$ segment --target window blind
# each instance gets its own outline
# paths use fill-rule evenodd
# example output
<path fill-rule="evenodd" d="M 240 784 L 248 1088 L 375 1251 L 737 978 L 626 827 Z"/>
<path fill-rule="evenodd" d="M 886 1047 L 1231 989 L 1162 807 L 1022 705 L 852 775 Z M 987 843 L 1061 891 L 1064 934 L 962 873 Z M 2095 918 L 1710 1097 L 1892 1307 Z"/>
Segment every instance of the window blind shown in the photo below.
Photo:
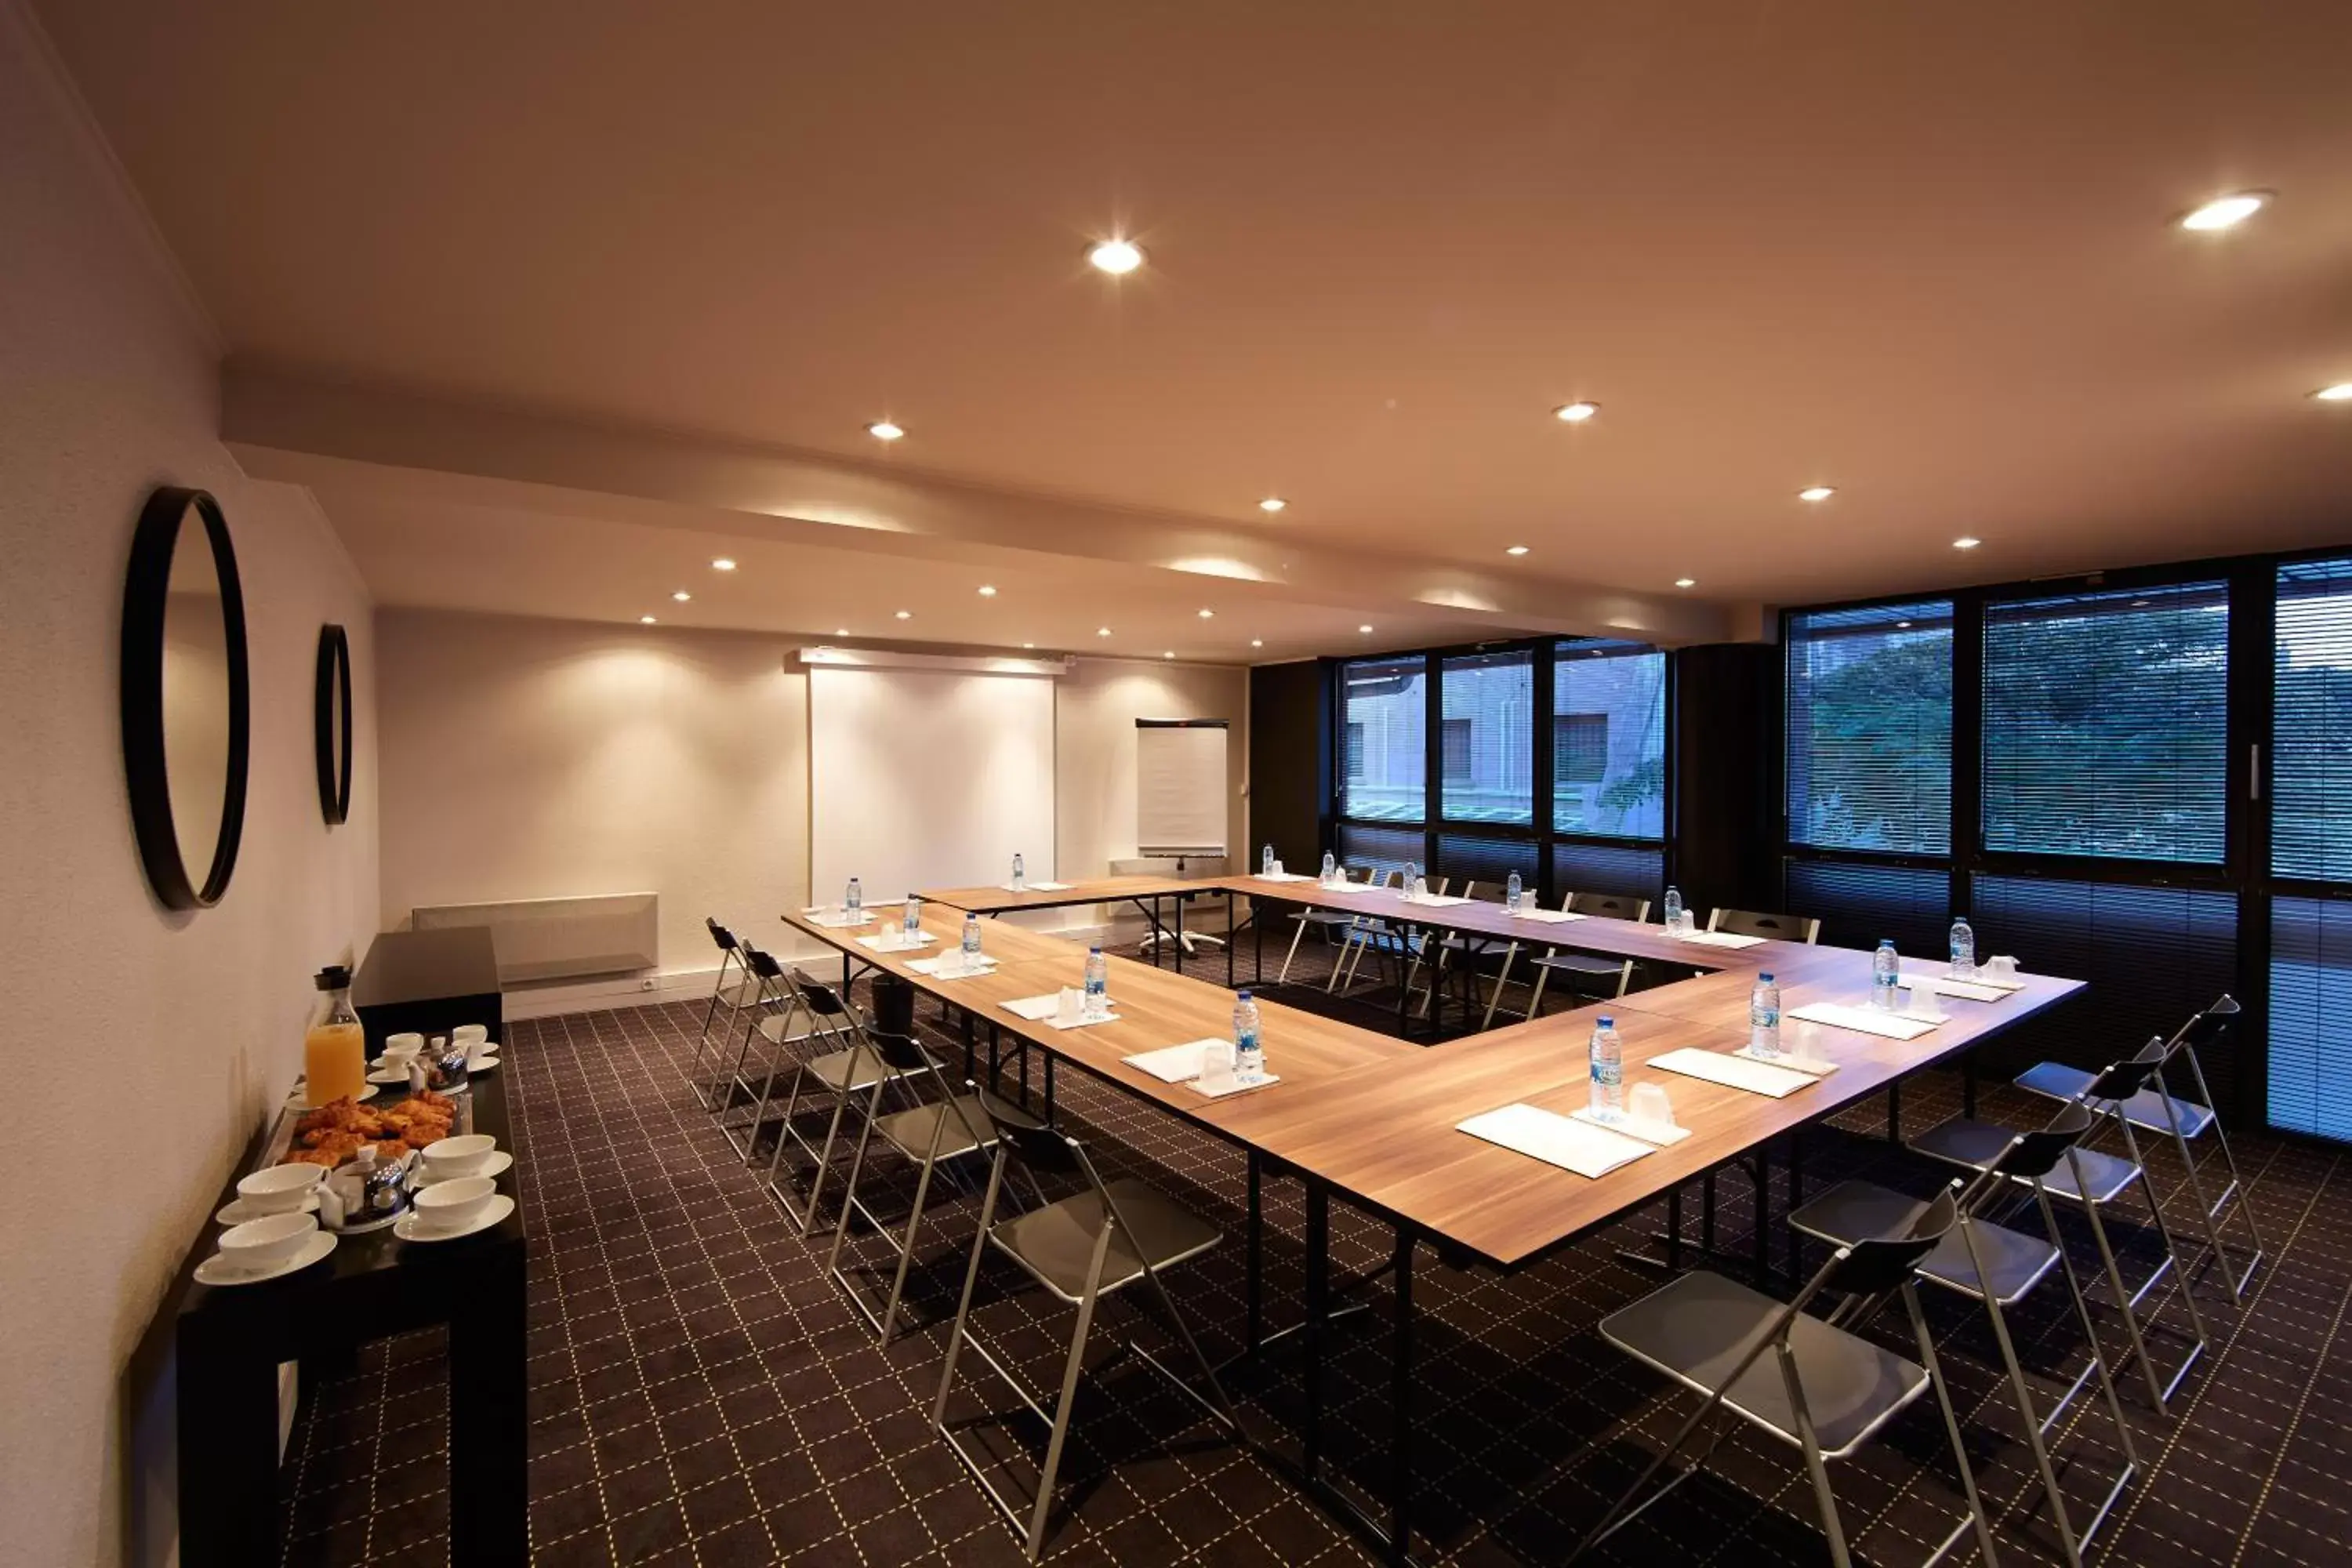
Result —
<path fill-rule="evenodd" d="M 2115 590 L 1988 605 L 1984 623 L 1983 844 L 1990 850 L 2219 864 L 2223 860 L 2226 778 L 2227 584 L 2210 582 L 2143 590 Z"/>
<path fill-rule="evenodd" d="M 1442 786 L 1442 809 L 1445 821 L 1524 825 L 1531 822 L 1533 668 L 1531 654 L 1522 650 L 1444 658 L 1440 670 Z"/>
<path fill-rule="evenodd" d="M 1341 814 L 1349 818 L 1419 823 L 1425 815 L 1425 761 L 1426 713 L 1424 661 L 1416 658 L 1351 662 L 1342 667 L 1341 691 L 1346 752 L 1340 792 Z"/>
<path fill-rule="evenodd" d="M 1665 658 L 1656 647 L 1617 639 L 1592 638 L 1563 642 L 1554 647 L 1552 823 L 1556 830 L 1656 840 L 1663 837 Z"/>
<path fill-rule="evenodd" d="M 1424 835 L 1417 828 L 1384 827 L 1341 824 L 1339 830 L 1338 858 L 1346 866 L 1356 868 L 1370 867 L 1381 872 L 1401 869 L 1406 861 L 1423 862 L 1425 849 Z"/>
<path fill-rule="evenodd" d="M 1792 859 L 1787 863 L 1784 910 L 1823 920 L 1821 940 L 1825 944 L 1868 949 L 1883 938 L 1892 938 L 1905 954 L 1933 958 L 1948 953 L 1949 924 L 1949 874 L 1942 869 Z"/>
<path fill-rule="evenodd" d="M 2311 899 L 2278 898 L 2273 902 L 2269 1006 L 2267 1118 L 2273 1126 L 2341 1140 L 2352 1140 L 2352 904 Z"/>
<path fill-rule="evenodd" d="M 1786 802 L 1789 842 L 1814 847 L 1937 855 L 1950 851 L 1952 606 L 1947 600 L 1795 614 L 1787 622 Z"/>
<path fill-rule="evenodd" d="M 1556 841 L 1553 847 L 1554 898 L 1579 891 L 1622 894 L 1656 900 L 1663 893 L 1663 857 L 1658 848 Z"/>
<path fill-rule="evenodd" d="M 2272 864 L 2277 876 L 2352 881 L 2352 557 L 2323 561 L 2283 563 L 2278 569 L 2275 614 L 2273 751 L 2272 761 Z"/>
<path fill-rule="evenodd" d="M 1502 899 L 1509 875 L 1516 870 L 1522 878 L 1523 889 L 1532 895 L 1539 887 L 1539 850 L 1534 840 L 1491 837 L 1462 833 L 1446 833 L 1438 839 L 1435 869 L 1453 879 L 1450 891 L 1461 895 L 1469 891 L 1465 883 L 1476 882 L 1476 896 L 1495 900 Z"/>

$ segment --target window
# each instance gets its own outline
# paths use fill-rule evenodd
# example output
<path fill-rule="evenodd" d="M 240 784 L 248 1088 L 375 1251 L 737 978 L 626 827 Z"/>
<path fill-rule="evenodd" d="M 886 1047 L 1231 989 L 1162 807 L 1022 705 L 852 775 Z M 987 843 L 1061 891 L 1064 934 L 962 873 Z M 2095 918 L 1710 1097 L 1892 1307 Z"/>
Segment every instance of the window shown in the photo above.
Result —
<path fill-rule="evenodd" d="M 1787 622 L 1786 800 L 1788 841 L 1810 847 L 1933 855 L 1949 853 L 1952 657 L 1952 605 L 1947 600 L 1791 615 Z"/>
<path fill-rule="evenodd" d="M 1445 821 L 1526 826 L 1532 818 L 1533 724 L 1533 656 L 1523 650 L 1448 657 L 1440 665 L 1442 807 Z"/>
<path fill-rule="evenodd" d="M 2221 864 L 2224 857 L 2227 590 L 2214 582 L 2143 590 L 2119 590 L 1987 605 L 1984 626 L 1983 844 L 1987 850 Z"/>
<path fill-rule="evenodd" d="M 1449 718 L 1442 721 L 1441 734 L 1442 773 L 1444 784 L 1469 784 L 1472 780 L 1472 720 Z"/>
<path fill-rule="evenodd" d="M 1664 820 L 1665 656 L 1654 647 L 1632 642 L 1597 638 L 1558 643 L 1554 656 L 1552 826 L 1559 832 L 1661 840 Z"/>
<path fill-rule="evenodd" d="M 2267 1119 L 2274 1126 L 2341 1140 L 2352 1140 L 2352 904 L 2312 899 L 2279 898 L 2273 901 L 2269 1013 Z"/>
<path fill-rule="evenodd" d="M 2352 559 L 2284 563 L 2278 568 L 2275 619 L 2273 749 L 2272 763 L 2272 868 L 2277 876 L 2352 881 Z"/>
<path fill-rule="evenodd" d="M 1426 666 L 1421 658 L 1352 662 L 1342 668 L 1341 693 L 1349 753 L 1340 805 L 1343 816 L 1370 821 L 1422 822 L 1425 809 Z"/>

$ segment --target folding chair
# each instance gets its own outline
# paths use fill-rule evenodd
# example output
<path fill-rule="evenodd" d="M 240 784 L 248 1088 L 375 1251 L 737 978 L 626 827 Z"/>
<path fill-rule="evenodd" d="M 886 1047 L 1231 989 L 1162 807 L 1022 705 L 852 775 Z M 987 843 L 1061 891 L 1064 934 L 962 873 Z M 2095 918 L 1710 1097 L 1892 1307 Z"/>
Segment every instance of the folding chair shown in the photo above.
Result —
<path fill-rule="evenodd" d="M 721 954 L 705 1018 L 687 1074 L 698 1100 L 709 1107 L 709 1094 L 704 1080 L 704 1057 L 710 1045 L 712 1033 L 719 1009 L 726 1009 L 730 1027 L 747 1007 L 753 1006 L 761 987 L 742 958 L 742 946 L 731 931 L 711 918 L 706 916 L 706 927 Z M 737 977 L 730 985 L 729 977 L 731 971 Z"/>
<path fill-rule="evenodd" d="M 765 1039 L 772 1047 L 782 1037 L 797 1010 L 797 1003 L 786 982 L 782 968 L 772 956 L 747 942 L 740 944 L 741 960 L 756 988 L 730 1060 L 723 1049 L 713 1058 L 713 1075 L 703 1096 L 705 1108 L 739 1153 L 750 1160 L 764 1117 L 768 1096 L 765 1085 L 754 1087 L 755 1071 L 747 1071 L 754 1039 Z M 735 1112 L 749 1105 L 750 1121 L 735 1121 Z M 772 1079 L 772 1056 L 768 1080 Z"/>
<path fill-rule="evenodd" d="M 1537 973 L 1525 1014 L 1509 1015 L 1531 1019 L 1538 1016 L 1547 983 L 1553 973 L 1562 973 L 1564 984 L 1575 978 L 1592 981 L 1597 988 L 1606 988 L 1608 1000 L 1622 996 L 1630 986 L 1635 963 L 1630 959 L 1614 959 L 1552 947 L 1529 962 Z M 1571 892 L 1563 899 L 1562 910 L 1582 915 L 1641 922 L 1646 921 L 1651 903 L 1645 900 L 1607 893 Z M 1491 1026 L 1519 946 L 1516 941 L 1506 952 L 1504 964 L 1490 995 L 1482 1028 Z"/>
<path fill-rule="evenodd" d="M 843 1117 L 856 1099 L 902 1077 L 900 1070 L 885 1061 L 865 1035 L 863 1024 L 853 1006 L 832 987 L 793 971 L 788 982 L 812 1025 L 805 1037 L 822 1053 L 803 1058 L 794 1067 L 792 1087 L 766 1175 L 767 1189 L 799 1227 L 803 1241 L 812 1234 L 822 1200 L 822 1191 L 840 1146 Z M 783 1157 L 788 1143 L 795 1146 L 812 1161 L 807 1196 L 798 1208 L 783 1183 Z M 803 1099 L 831 1095 L 831 1110 L 822 1143 L 813 1143 L 797 1126 Z"/>
<path fill-rule="evenodd" d="M 2150 1084 L 2118 1108 L 2103 1102 L 2092 1108 L 2103 1116 L 2117 1111 L 2137 1129 L 2170 1136 L 2186 1173 L 2186 1186 L 2198 1209 L 2197 1219 L 2237 1301 L 2242 1301 L 2245 1289 L 2264 1256 L 2254 1221 L 2249 1191 L 2240 1173 L 2201 1068 L 2200 1052 L 2225 1040 L 2242 1010 L 2233 998 L 2226 994 L 2194 1016 L 2167 1043 L 2166 1054 Z M 2063 1064 L 2045 1060 L 2015 1079 L 2018 1087 L 2046 1097 L 2069 1101 L 2082 1098 L 2095 1075 Z M 2192 1144 L 2210 1130 L 2219 1148 L 2228 1178 L 2221 1194 L 2210 1202 Z M 2243 1272 L 2232 1274 L 2222 1236 L 2223 1212 L 2234 1200 L 2252 1246 Z M 2194 1100 L 2174 1096 L 2165 1077 L 2167 1068 L 2184 1059 L 2194 1082 Z"/>
<path fill-rule="evenodd" d="M 1751 911 L 1717 908 L 1711 910 L 1706 931 L 1801 942 L 1809 945 L 1817 943 L 1822 923 L 1819 918 L 1780 913 Z"/>
<path fill-rule="evenodd" d="M 1378 969 L 1376 984 L 1385 984 L 1389 977 L 1389 963 L 1394 961 L 1402 989 L 1409 994 L 1432 936 L 1430 930 L 1412 927 L 1407 920 L 1392 925 L 1388 919 L 1368 915 L 1360 918 L 1345 934 L 1340 963 L 1345 969 L 1335 968 L 1334 981 L 1345 987 L 1352 987 L 1365 952 L 1373 952 Z M 1433 896 L 1445 896 L 1451 878 L 1441 877 L 1432 879 L 1424 877 Z M 1408 929 L 1420 929 L 1418 937 L 1408 937 Z"/>
<path fill-rule="evenodd" d="M 1304 936 L 1310 928 L 1321 931 L 1327 942 L 1331 941 L 1333 932 L 1340 933 L 1344 953 L 1345 934 L 1360 922 L 1361 916 L 1344 909 L 1310 909 L 1289 915 L 1297 929 L 1276 984 L 1285 984 Z M 1381 878 L 1371 868 L 1364 868 L 1364 886 L 1393 885 L 1398 874 L 1392 871 Z M 1337 984 L 1338 968 L 1336 960 L 1330 981 L 1327 985 L 1327 993 Z M 1342 879 L 1349 877 L 1349 868 L 1341 868 Z"/>
<path fill-rule="evenodd" d="M 1851 1559 L 1826 1466 L 1853 1455 L 1922 1394 L 1932 1389 L 1941 1411 L 1969 1512 L 1962 1529 L 1973 1528 L 1987 1568 L 1998 1563 L 1992 1534 L 1916 1292 L 1916 1271 L 1955 1225 L 1958 1207 L 1948 1189 L 1891 1234 L 1843 1246 L 1787 1304 L 1707 1270 L 1686 1274 L 1601 1321 L 1600 1333 L 1622 1351 L 1706 1398 L 1569 1559 L 1582 1556 L 1701 1470 L 1730 1424 L 1725 1423 L 1689 1466 L 1637 1506 L 1633 1500 L 1689 1439 L 1725 1409 L 1801 1452 L 1833 1563 L 1850 1568 Z M 1889 1297 L 1899 1297 L 1910 1321 L 1919 1356 L 1917 1363 L 1881 1347 L 1858 1332 Z M 1803 1310 L 1825 1290 L 1843 1294 L 1847 1300 L 1824 1319 Z"/>
<path fill-rule="evenodd" d="M 2066 1561 L 2074 1568 L 2137 1470 L 2138 1462 L 2108 1366 L 2077 1277 L 2066 1254 L 2043 1179 L 2094 1125 L 2092 1112 L 2077 1101 L 2063 1108 L 2048 1128 L 2017 1135 L 1958 1195 L 1957 1225 L 1917 1266 L 1918 1279 L 1983 1303 Z M 2039 1417 L 2009 1331 L 2006 1314 L 2054 1270 L 2061 1274 L 2089 1348 L 2089 1363 L 2046 1415 Z M 2044 1440 L 2093 1375 L 2097 1377 L 2125 1459 L 2095 1516 L 2078 1537 L 2072 1528 Z M 1926 1205 L 1920 1199 L 1868 1182 L 1844 1181 L 1817 1195 L 1788 1216 L 1796 1230 L 1839 1247 L 1897 1229 Z M 2029 1183 L 2044 1232 L 2037 1237 L 1996 1223 L 1987 1215 L 2006 1204 L 2019 1181 Z M 1957 1531 L 1941 1550 L 1958 1543 Z"/>
<path fill-rule="evenodd" d="M 1217 1229 L 1140 1181 L 1129 1177 L 1105 1183 L 1080 1142 L 983 1089 L 970 1085 L 998 1141 L 932 1414 L 933 1425 L 998 1509 L 1023 1535 L 1026 1557 L 1034 1562 L 1044 1535 L 1089 1333 L 1099 1302 L 1128 1287 L 1142 1284 L 1187 1346 L 1214 1399 L 1204 1395 L 1131 1342 L 1126 1347 L 1236 1436 L 1241 1432 L 1229 1399 L 1161 1279 L 1164 1271 L 1205 1254 L 1222 1240 Z M 1048 1293 L 1078 1309 L 1057 1399 L 1048 1412 L 972 1331 L 969 1320 L 983 1257 L 992 1248 L 1015 1264 Z M 1005 1498 L 945 1417 L 961 1351 L 967 1343 L 1051 1430 L 1037 1487 L 1027 1518 Z M 997 1217 L 1008 1170 L 1018 1169 L 1040 1205 L 1007 1218 Z M 1055 1202 L 1045 1198 L 1045 1178 L 1077 1184 L 1079 1190 Z"/>
<path fill-rule="evenodd" d="M 2119 1106 L 2144 1089 L 2166 1053 L 2165 1042 L 2154 1039 L 2136 1056 L 2104 1069 L 2084 1089 L 2082 1104 L 2116 1106 L 2101 1119 L 2121 1132 L 2129 1158 L 2120 1158 L 2082 1146 L 2080 1141 L 2064 1150 L 2064 1163 L 2039 1180 L 2042 1190 L 2081 1205 L 2099 1252 L 2108 1285 L 2121 1309 L 2133 1354 L 2140 1365 L 2157 1409 L 2169 1415 L 2168 1399 L 2207 1348 L 2207 1336 L 2188 1274 L 2180 1273 L 2180 1296 L 2191 1326 L 2192 1344 L 2168 1383 L 2160 1381 L 2145 1342 L 2137 1306 L 2178 1267 L 2180 1255 L 2148 1183 L 2131 1124 L 2121 1117 Z M 2136 1290 L 2126 1287 L 2101 1214 L 2132 1186 L 2138 1185 L 2165 1253 Z M 2005 1127 L 1956 1116 L 1910 1141 L 1910 1147 L 1926 1156 L 1974 1172 L 1985 1172 L 2000 1160 L 2018 1134 Z M 2012 1173 L 2007 1180 L 2032 1185 Z"/>

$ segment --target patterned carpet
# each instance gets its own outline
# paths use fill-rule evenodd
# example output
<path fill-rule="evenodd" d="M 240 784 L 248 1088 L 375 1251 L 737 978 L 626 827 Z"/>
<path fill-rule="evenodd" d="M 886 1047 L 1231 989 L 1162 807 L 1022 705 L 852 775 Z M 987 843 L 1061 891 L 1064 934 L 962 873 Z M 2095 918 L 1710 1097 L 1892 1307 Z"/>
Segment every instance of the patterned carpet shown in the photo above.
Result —
<path fill-rule="evenodd" d="M 805 1245 L 686 1085 L 702 1010 L 680 1004 L 515 1023 L 507 1032 L 530 1243 L 533 1563 L 1017 1564 L 1020 1547 L 927 1420 L 979 1201 L 971 1192 L 936 1195 L 908 1298 L 920 1328 L 883 1351 L 824 1269 L 825 1233 Z M 2212 1344 L 2165 1420 L 2135 1381 L 2122 1388 L 2144 1473 L 2094 1549 L 2095 1558 L 2136 1564 L 2342 1562 L 2352 1546 L 2352 1177 L 2336 1150 L 2244 1135 L 2238 1141 L 2269 1256 L 2242 1312 L 2214 1280 L 2199 1288 Z M 1655 1211 L 1512 1279 L 1443 1267 L 1423 1249 L 1416 1279 L 1416 1555 L 1466 1564 L 1560 1563 L 1690 1406 L 1596 1336 L 1593 1324 L 1664 1278 L 1619 1258 L 1661 1222 Z M 1301 1394 L 1296 1340 L 1225 1373 L 1252 1442 L 1239 1445 L 1118 1342 L 1181 1365 L 1181 1339 L 1129 1300 L 1099 1316 L 1045 1557 L 1055 1563 L 1333 1563 L 1369 1560 L 1361 1544 L 1292 1482 Z M 384 1342 L 307 1389 L 281 1477 L 289 1564 L 445 1563 L 448 1489 L 441 1342 L 427 1333 Z M 1242 1348 L 1244 1165 L 1237 1152 L 1071 1073 L 1060 1078 L 1060 1116 L 1111 1173 L 1136 1173 L 1224 1228 L 1228 1244 L 1170 1276 L 1178 1308 L 1214 1360 Z M 1601 1557 L 1624 1563 L 1815 1563 L 1826 1558 L 1797 1456 L 1742 1426 L 1673 1501 L 1612 1541 Z M 1857 1561 L 1916 1563 L 1960 1516 L 1957 1479 L 1933 1402 L 1921 1402 L 1832 1478 Z M 2059 1561 L 1981 1310 L 1931 1291 L 1927 1307 L 2007 1562 Z M 1324 1429 L 1341 1488 L 1370 1504 L 1387 1480 L 1390 1292 L 1379 1279 L 1333 1331 Z M 992 1261 L 979 1287 L 981 1331 L 1044 1393 L 1058 1374 L 1072 1315 Z M 1924 1193 L 1937 1174 L 1885 1142 L 1882 1101 L 1808 1136 L 1806 1192 L 1853 1173 Z M 1043 1431 L 966 1356 L 950 1415 L 1003 1460 L 1006 1490 L 1027 1496 Z M 2011 1318 L 2042 1405 L 2081 1367 L 2079 1333 L 2054 1288 Z M 1297 1321 L 1305 1212 L 1296 1182 L 1267 1183 L 1269 1326 Z M 2086 1396 L 2056 1437 L 2078 1527 L 2116 1461 L 2104 1408 Z M 1333 1205 L 1335 1278 L 1371 1273 L 1390 1257 L 1391 1233 Z M 1754 1212 L 1746 1177 L 1721 1179 L 1717 1245 L 1744 1257 Z M 1928 1076 L 1906 1089 L 1904 1124 L 1916 1131 L 1957 1109 L 1957 1082 Z M 899 1215 L 908 1184 L 885 1168 L 867 1194 L 885 1215 Z M 962 1047 L 926 1004 L 919 1026 L 958 1064 Z M 2031 1113 L 2007 1090 L 1988 1094 L 1983 1114 Z M 885 1255 L 856 1229 L 845 1248 L 853 1266 Z M 1899 1312 L 1874 1331 L 1891 1348 L 1908 1348 Z M 2159 1332 L 2153 1351 L 2168 1366 L 2181 1342 Z M 2168 1291 L 2158 1321 L 2185 1321 Z"/>

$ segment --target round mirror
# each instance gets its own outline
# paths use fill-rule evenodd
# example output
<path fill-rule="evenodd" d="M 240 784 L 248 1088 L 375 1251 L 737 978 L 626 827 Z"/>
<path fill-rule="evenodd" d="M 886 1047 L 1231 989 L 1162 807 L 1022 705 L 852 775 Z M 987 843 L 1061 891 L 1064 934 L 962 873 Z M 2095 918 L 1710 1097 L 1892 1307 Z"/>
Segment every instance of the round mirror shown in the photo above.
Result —
<path fill-rule="evenodd" d="M 348 637 L 342 626 L 322 625 L 317 656 L 314 708 L 314 741 L 321 812 L 328 826 L 345 823 L 350 805 L 352 769 L 352 679 Z"/>
<path fill-rule="evenodd" d="M 189 909 L 215 904 L 229 884 L 241 837 L 248 761 L 249 690 L 242 591 L 226 520 L 214 498 L 202 491 L 167 487 L 153 491 L 139 521 L 127 576 L 122 632 L 121 706 L 125 762 L 135 829 L 150 881 L 166 908 Z"/>

